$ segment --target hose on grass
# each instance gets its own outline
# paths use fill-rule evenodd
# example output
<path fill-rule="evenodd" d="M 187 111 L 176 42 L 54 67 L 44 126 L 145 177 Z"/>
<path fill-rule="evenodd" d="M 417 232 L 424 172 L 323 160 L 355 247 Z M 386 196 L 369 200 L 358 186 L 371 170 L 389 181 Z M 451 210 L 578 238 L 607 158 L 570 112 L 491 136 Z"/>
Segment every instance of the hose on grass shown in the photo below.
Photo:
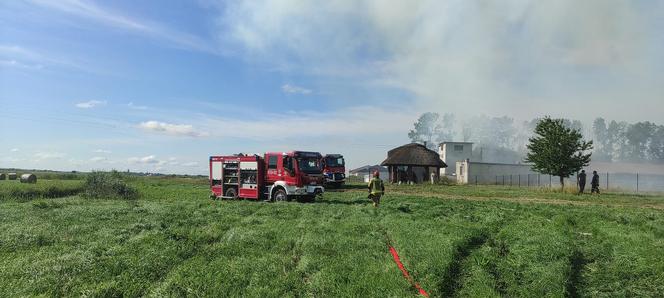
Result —
<path fill-rule="evenodd" d="M 398 253 L 394 247 L 390 238 L 385 229 L 381 227 L 386 243 L 392 256 L 394 261 L 399 269 L 402 273 L 404 277 L 419 294 L 425 297 L 429 297 L 428 293 L 416 282 L 412 276 L 407 270 L 402 262 Z"/>

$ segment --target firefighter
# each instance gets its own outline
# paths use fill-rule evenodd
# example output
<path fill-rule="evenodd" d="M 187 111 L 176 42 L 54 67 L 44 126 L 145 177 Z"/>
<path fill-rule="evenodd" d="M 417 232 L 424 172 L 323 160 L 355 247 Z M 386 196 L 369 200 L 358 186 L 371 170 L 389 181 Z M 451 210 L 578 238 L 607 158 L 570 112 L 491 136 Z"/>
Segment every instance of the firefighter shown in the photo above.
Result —
<path fill-rule="evenodd" d="M 593 176 L 591 182 L 591 194 L 597 192 L 595 193 L 600 194 L 599 185 L 599 176 L 597 173 L 597 171 L 593 171 Z"/>
<path fill-rule="evenodd" d="M 373 177 L 369 183 L 368 186 L 369 193 L 368 197 L 373 201 L 373 205 L 374 207 L 378 207 L 379 205 L 381 196 L 384 194 L 384 186 L 383 182 L 379 177 L 379 171 L 375 170 L 373 174 Z"/>
<path fill-rule="evenodd" d="M 585 170 L 582 170 L 578 177 L 579 194 L 583 194 L 585 188 L 586 182 L 586 175 Z"/>

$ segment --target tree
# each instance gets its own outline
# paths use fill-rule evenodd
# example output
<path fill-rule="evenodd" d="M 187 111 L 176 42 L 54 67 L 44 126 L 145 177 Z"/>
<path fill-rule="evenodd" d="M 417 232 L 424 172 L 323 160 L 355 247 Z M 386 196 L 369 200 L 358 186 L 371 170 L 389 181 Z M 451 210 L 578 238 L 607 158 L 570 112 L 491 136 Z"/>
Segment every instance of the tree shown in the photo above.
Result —
<path fill-rule="evenodd" d="M 617 122 L 613 119 L 609 124 L 607 128 L 607 141 L 610 146 L 611 157 L 612 161 L 620 161 L 625 160 L 628 155 L 627 143 L 625 135 L 628 125 L 626 122 Z"/>
<path fill-rule="evenodd" d="M 580 120 L 572 120 L 563 118 L 562 120 L 564 125 L 569 128 L 577 130 L 581 132 L 583 130 L 583 126 Z"/>
<path fill-rule="evenodd" d="M 505 116 L 501 117 L 489 117 L 485 115 L 482 115 L 477 117 L 472 118 L 470 122 L 472 127 L 474 128 L 472 133 L 473 137 L 472 139 L 480 146 L 485 147 L 493 147 L 512 148 L 512 143 L 516 130 L 513 125 L 514 119 Z"/>
<path fill-rule="evenodd" d="M 439 113 L 429 112 L 422 114 L 414 124 L 414 128 L 408 132 L 408 136 L 412 142 L 421 143 L 426 142 L 428 148 L 434 150 L 436 149 L 436 144 L 439 142 L 452 139 L 453 135 L 454 114 L 445 114 L 441 120 Z"/>
<path fill-rule="evenodd" d="M 464 122 L 461 133 L 462 134 L 462 138 L 464 142 L 469 142 L 471 139 L 473 135 L 473 131 L 472 126 L 468 123 L 470 122 Z"/>
<path fill-rule="evenodd" d="M 648 149 L 653 142 L 653 137 L 657 130 L 657 126 L 653 123 L 647 121 L 645 122 L 639 122 L 629 125 L 625 134 L 628 145 L 628 149 L 630 161 L 642 162 L 650 159 Z"/>
<path fill-rule="evenodd" d="M 455 133 L 454 131 L 455 115 L 451 113 L 445 113 L 442 118 L 442 128 L 440 133 L 439 136 L 438 142 L 447 141 L 453 141 Z"/>
<path fill-rule="evenodd" d="M 598 159 L 606 161 L 611 161 L 611 156 L 612 152 L 611 143 L 609 143 L 608 135 L 608 131 L 606 121 L 600 117 L 595 119 L 592 126 L 593 132 L 593 136 L 595 143 L 595 148 L 594 153 L 595 159 Z"/>
<path fill-rule="evenodd" d="M 655 132 L 654 132 L 652 141 L 649 146 L 648 151 L 649 156 L 650 156 L 652 161 L 660 163 L 664 163 L 664 126 L 658 125 Z"/>
<path fill-rule="evenodd" d="M 529 139 L 528 150 L 526 162 L 533 163 L 532 169 L 543 174 L 555 175 L 560 177 L 561 189 L 564 189 L 564 179 L 577 172 L 590 163 L 591 152 L 585 153 L 593 148 L 593 141 L 584 141 L 582 135 L 578 129 L 573 129 L 566 126 L 563 119 L 552 119 L 548 116 L 539 121 L 535 128 L 534 136 Z"/>

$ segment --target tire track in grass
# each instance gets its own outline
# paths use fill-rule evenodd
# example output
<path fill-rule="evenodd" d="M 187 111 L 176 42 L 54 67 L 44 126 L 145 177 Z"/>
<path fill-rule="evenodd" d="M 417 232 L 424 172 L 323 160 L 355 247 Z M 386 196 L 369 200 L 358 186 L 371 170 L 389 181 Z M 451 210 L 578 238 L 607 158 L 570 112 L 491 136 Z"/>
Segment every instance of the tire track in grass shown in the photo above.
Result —
<path fill-rule="evenodd" d="M 462 270 L 465 264 L 474 251 L 486 245 L 493 246 L 490 241 L 497 232 L 503 227 L 505 219 L 501 219 L 487 231 L 483 230 L 476 230 L 472 232 L 471 236 L 463 241 L 456 249 L 453 255 L 453 260 L 447 268 L 438 288 L 441 296 L 446 297 L 455 296 L 462 286 Z M 418 293 L 426 297 L 429 297 L 427 292 L 416 282 L 414 277 L 410 274 L 402 263 L 400 257 L 395 248 L 391 245 L 391 241 L 384 226 L 378 226 L 379 230 L 383 233 L 386 243 L 395 262 L 407 280 Z M 483 269 L 495 280 L 494 288 L 501 296 L 506 296 L 505 282 L 501 277 L 494 263 Z"/>
<path fill-rule="evenodd" d="M 197 258 L 205 256 L 212 253 L 210 249 L 219 243 L 228 242 L 234 235 L 236 228 L 247 224 L 248 221 L 253 220 L 255 216 L 262 209 L 260 204 L 258 207 L 251 210 L 243 216 L 241 220 L 236 221 L 233 225 L 224 226 L 221 230 L 217 231 L 218 237 L 214 237 L 200 243 L 194 243 L 192 248 L 184 258 L 177 260 L 168 266 L 167 270 L 161 274 L 156 280 L 152 281 L 152 286 L 144 290 L 143 294 L 158 296 L 163 296 L 163 292 L 170 281 L 170 277 L 175 274 L 190 262 L 195 262 Z M 172 239 L 174 235 L 167 224 L 162 230 L 163 235 L 169 239 L 179 241 L 178 239 Z M 160 221 L 164 224 L 164 222 L 172 219 L 166 214 L 161 217 Z M 208 224 L 198 227 L 202 229 L 211 226 L 210 222 L 206 223 Z M 222 207 L 223 203 L 219 204 L 213 202 L 216 208 Z M 186 240 L 190 240 L 187 235 Z"/>
<path fill-rule="evenodd" d="M 480 235 L 475 235 L 469 238 L 457 247 L 452 257 L 452 260 L 439 284 L 439 291 L 443 297 L 453 297 L 459 289 L 461 284 L 460 283 L 462 265 L 473 251 L 479 248 L 487 242 L 488 238 L 487 234 L 478 234 Z"/>
<path fill-rule="evenodd" d="M 498 269 L 496 265 L 492 263 L 489 267 L 487 271 L 489 273 L 496 283 L 494 288 L 498 294 L 502 297 L 504 297 L 508 296 L 507 289 L 507 284 L 502 278 L 501 274 Z"/>
<path fill-rule="evenodd" d="M 490 250 L 489 253 L 489 257 L 496 258 L 486 263 L 477 265 L 493 279 L 493 288 L 500 297 L 505 297 L 509 296 L 507 292 L 507 284 L 502 275 L 495 261 L 499 259 L 507 257 L 508 250 L 504 243 L 497 242 L 495 236 L 499 231 L 502 226 L 502 224 L 497 228 L 492 230 L 491 235 L 487 239 L 483 246 L 479 246 L 478 249 L 484 246 L 488 246 Z M 468 256 L 472 256 L 472 253 Z"/>
<path fill-rule="evenodd" d="M 407 270 L 401 261 L 400 257 L 396 249 L 392 246 L 392 242 L 384 227 L 381 226 L 380 229 L 384 236 L 386 243 L 395 263 L 397 264 L 397 266 L 402 273 L 404 277 L 419 294 L 425 297 L 429 297 L 428 293 L 416 282 L 414 278 Z"/>
<path fill-rule="evenodd" d="M 579 287 L 582 283 L 582 273 L 583 269 L 588 262 L 588 261 L 580 250 L 575 250 L 570 259 L 570 264 L 571 266 L 569 275 L 567 279 L 566 288 L 566 297 L 580 297 L 579 291 Z"/>
<path fill-rule="evenodd" d="M 397 195 L 418 197 L 425 198 L 434 198 L 456 200 L 476 201 L 480 202 L 503 201 L 524 204 L 536 204 L 559 205 L 584 206 L 598 206 L 603 207 L 626 208 L 645 209 L 664 210 L 664 204 L 644 203 L 635 203 L 635 204 L 616 202 L 598 201 L 580 201 L 557 199 L 551 199 L 527 197 L 521 196 L 513 197 L 486 196 L 488 197 L 465 195 L 455 195 L 436 193 L 419 193 L 403 191 L 393 191 L 389 194 Z"/>

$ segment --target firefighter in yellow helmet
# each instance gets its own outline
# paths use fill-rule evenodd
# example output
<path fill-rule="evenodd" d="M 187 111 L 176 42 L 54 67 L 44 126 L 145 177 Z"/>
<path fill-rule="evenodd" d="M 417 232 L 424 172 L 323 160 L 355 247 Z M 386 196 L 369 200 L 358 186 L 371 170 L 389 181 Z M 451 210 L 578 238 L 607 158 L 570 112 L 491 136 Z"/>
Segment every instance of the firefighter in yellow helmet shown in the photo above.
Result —
<path fill-rule="evenodd" d="M 369 192 L 369 196 L 368 196 L 373 202 L 373 206 L 376 207 L 379 205 L 381 196 L 384 194 L 384 186 L 383 182 L 379 177 L 379 173 L 376 169 L 373 174 L 373 178 L 370 181 L 368 185 Z"/>

